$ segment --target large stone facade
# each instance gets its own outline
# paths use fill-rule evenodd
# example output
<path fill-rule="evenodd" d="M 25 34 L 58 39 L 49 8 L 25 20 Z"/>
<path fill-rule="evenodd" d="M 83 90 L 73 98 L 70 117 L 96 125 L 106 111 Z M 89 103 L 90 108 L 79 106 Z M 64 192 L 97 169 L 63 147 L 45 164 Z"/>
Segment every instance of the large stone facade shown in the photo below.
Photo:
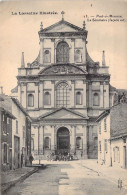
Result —
<path fill-rule="evenodd" d="M 71 153 L 79 158 L 97 158 L 97 126 L 95 122 L 96 117 L 105 109 L 110 107 L 112 103 L 112 93 L 109 82 L 110 82 L 110 77 L 107 66 L 105 65 L 104 52 L 103 53 L 103 62 L 101 67 L 98 62 L 94 62 L 90 57 L 87 51 L 86 45 L 87 43 L 87 32 L 85 28 L 85 24 L 83 24 L 83 28 L 78 27 L 62 19 L 61 21 L 47 28 L 43 29 L 42 24 L 39 32 L 40 44 L 40 49 L 39 54 L 35 61 L 27 64 L 26 68 L 24 64 L 24 57 L 22 53 L 22 61 L 21 66 L 18 70 L 18 86 L 12 90 L 14 96 L 15 94 L 21 103 L 26 109 L 29 114 L 33 119 L 32 128 L 32 141 L 31 139 L 33 153 L 36 158 L 45 158 L 50 152 L 64 152 L 66 151 Z"/>

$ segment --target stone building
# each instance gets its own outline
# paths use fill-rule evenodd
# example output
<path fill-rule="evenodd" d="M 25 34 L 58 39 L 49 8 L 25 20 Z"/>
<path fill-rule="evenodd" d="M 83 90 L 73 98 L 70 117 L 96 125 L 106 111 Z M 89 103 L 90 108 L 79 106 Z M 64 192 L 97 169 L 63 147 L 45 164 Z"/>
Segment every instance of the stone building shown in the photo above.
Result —
<path fill-rule="evenodd" d="M 87 49 L 87 36 L 88 32 L 85 27 L 85 22 L 82 28 L 65 21 L 63 17 L 60 21 L 44 29 L 42 23 L 39 31 L 40 49 L 38 57 L 31 63 L 27 63 L 25 67 L 24 58 L 24 53 L 22 53 L 22 57 L 21 66 L 18 70 L 18 77 L 17 75 L 18 84 L 12 91 L 13 95 L 18 97 L 19 100 L 23 106 L 27 111 L 33 120 L 32 125 L 32 139 L 31 141 L 33 154 L 35 159 L 41 158 L 42 159 L 52 152 L 69 152 L 76 155 L 79 158 L 97 158 L 97 126 L 95 120 L 97 116 L 107 108 L 109 108 L 112 104 L 113 91 L 110 85 L 110 76 L 108 70 L 109 67 L 105 65 L 105 52 L 102 53 L 102 65 L 100 66 L 99 62 L 94 62 L 89 55 Z"/>
<path fill-rule="evenodd" d="M 120 103 L 111 107 L 111 108 L 106 110 L 97 118 L 98 126 L 98 163 L 103 164 L 110 166 L 115 166 L 125 168 L 127 168 L 127 102 L 125 98 L 122 98 Z"/>

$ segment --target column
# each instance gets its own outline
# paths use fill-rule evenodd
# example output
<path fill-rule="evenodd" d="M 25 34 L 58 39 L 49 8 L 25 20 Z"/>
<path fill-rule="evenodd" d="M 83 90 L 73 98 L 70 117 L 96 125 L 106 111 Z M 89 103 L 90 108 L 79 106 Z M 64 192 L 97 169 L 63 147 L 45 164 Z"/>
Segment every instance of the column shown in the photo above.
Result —
<path fill-rule="evenodd" d="M 55 126 L 51 126 L 52 130 L 51 139 L 51 149 L 53 153 L 55 150 Z"/>
<path fill-rule="evenodd" d="M 74 63 L 74 47 L 75 39 L 73 38 L 72 37 L 71 42 L 70 55 L 69 61 L 70 63 Z"/>
<path fill-rule="evenodd" d="M 20 93 L 21 99 L 21 103 L 25 109 L 27 106 L 27 83 L 22 83 L 21 90 L 21 95 Z"/>
<path fill-rule="evenodd" d="M 84 79 L 83 84 L 83 98 L 82 96 L 83 100 L 83 106 L 86 107 L 86 84 Z"/>
<path fill-rule="evenodd" d="M 83 37 L 83 63 L 87 64 L 86 63 L 86 41 Z"/>
<path fill-rule="evenodd" d="M 51 81 L 52 86 L 51 97 L 51 107 L 55 107 L 55 81 Z"/>
<path fill-rule="evenodd" d="M 43 48 L 44 42 L 42 38 L 40 40 L 40 64 L 43 64 Z"/>
<path fill-rule="evenodd" d="M 85 125 L 83 125 L 82 129 L 83 127 L 83 153 L 84 159 L 87 159 L 88 158 L 87 153 L 87 126 Z"/>
<path fill-rule="evenodd" d="M 43 85 L 43 81 L 41 81 L 40 84 L 39 99 L 39 108 L 43 107 L 43 87 L 44 89 Z"/>
<path fill-rule="evenodd" d="M 104 104 L 104 100 L 103 87 L 103 83 L 101 83 L 100 88 L 100 107 L 103 108 Z"/>
<path fill-rule="evenodd" d="M 92 107 L 92 83 L 90 81 L 89 86 L 89 107 Z"/>
<path fill-rule="evenodd" d="M 35 108 L 38 108 L 39 104 L 39 83 L 35 83 L 35 97 L 34 102 Z"/>
<path fill-rule="evenodd" d="M 75 81 L 71 81 L 71 97 L 70 98 L 71 102 L 69 103 L 71 103 L 71 107 L 75 107 Z"/>
<path fill-rule="evenodd" d="M 71 148 L 73 153 L 75 153 L 76 149 L 76 126 L 72 126 L 72 143 Z"/>
<path fill-rule="evenodd" d="M 42 126 L 39 126 L 39 135 L 38 133 L 39 139 L 38 137 L 39 143 L 39 154 L 43 154 L 43 150 L 44 138 L 44 126 L 40 125 Z"/>
<path fill-rule="evenodd" d="M 109 84 L 108 83 L 104 83 L 104 108 L 108 108 L 109 106 Z"/>

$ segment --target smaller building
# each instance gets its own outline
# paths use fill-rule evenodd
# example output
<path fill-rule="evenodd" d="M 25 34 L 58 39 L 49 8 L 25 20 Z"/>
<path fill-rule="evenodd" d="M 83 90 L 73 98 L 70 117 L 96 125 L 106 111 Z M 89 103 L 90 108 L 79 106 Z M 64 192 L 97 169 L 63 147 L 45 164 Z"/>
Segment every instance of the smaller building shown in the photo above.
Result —
<path fill-rule="evenodd" d="M 96 122 L 98 122 L 98 163 L 103 164 L 105 164 L 109 166 L 117 166 L 123 168 L 127 168 L 127 103 L 125 98 L 123 96 L 119 104 L 115 105 L 109 109 L 105 110 L 97 119 Z"/>
<path fill-rule="evenodd" d="M 4 171 L 11 169 L 12 169 L 12 120 L 14 120 L 17 118 L 10 112 L 9 111 L 8 105 L 9 105 L 6 101 L 6 107 L 4 104 L 4 100 L 5 102 L 4 98 L 0 97 L 0 121 L 1 137 L 1 169 Z"/>
<path fill-rule="evenodd" d="M 1 147 L 2 151 L 2 164 L 3 170 L 10 169 L 14 169 L 27 165 L 29 162 L 29 157 L 31 153 L 31 119 L 25 110 L 16 98 L 7 96 L 8 95 L 1 94 L 0 96 L 2 101 L 1 102 L 1 125 L 2 143 Z M 14 120 L 11 119 L 16 119 Z"/>

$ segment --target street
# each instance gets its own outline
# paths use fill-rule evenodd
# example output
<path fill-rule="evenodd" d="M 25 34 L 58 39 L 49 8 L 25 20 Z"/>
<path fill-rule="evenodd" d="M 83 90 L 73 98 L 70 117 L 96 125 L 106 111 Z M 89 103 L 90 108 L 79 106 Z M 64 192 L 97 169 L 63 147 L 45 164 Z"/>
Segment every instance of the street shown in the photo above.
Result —
<path fill-rule="evenodd" d="M 45 169 L 38 169 L 40 170 L 29 177 L 23 182 L 19 183 L 3 194 L 6 195 L 31 195 L 29 194 L 36 195 L 67 195 L 65 194 L 72 195 L 126 195 L 127 193 L 124 189 L 118 189 L 117 184 L 116 184 L 111 181 L 110 181 L 99 173 L 95 171 L 91 170 L 87 168 L 82 164 L 78 161 L 72 162 L 65 162 L 59 161 L 61 162 L 53 162 L 53 164 L 47 164 Z"/>

